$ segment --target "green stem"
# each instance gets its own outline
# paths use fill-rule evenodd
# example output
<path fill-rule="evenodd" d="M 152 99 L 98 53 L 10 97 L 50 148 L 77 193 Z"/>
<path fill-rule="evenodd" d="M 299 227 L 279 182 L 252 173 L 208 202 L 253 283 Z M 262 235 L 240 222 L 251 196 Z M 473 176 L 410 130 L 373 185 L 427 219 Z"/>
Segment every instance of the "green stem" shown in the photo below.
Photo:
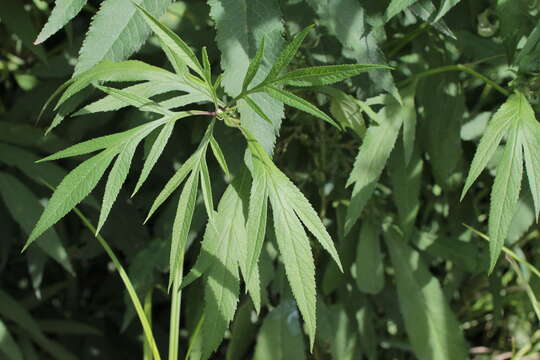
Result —
<path fill-rule="evenodd" d="M 81 211 L 75 208 L 73 210 L 81 220 L 86 227 L 91 231 L 110 258 L 114 265 L 121 279 L 122 280 L 142 326 L 145 338 L 149 345 L 155 360 L 161 360 L 161 359 L 152 331 L 151 325 L 146 316 L 137 294 L 127 274 L 119 260 L 104 238 L 100 234 L 96 234 L 96 229 L 85 215 Z"/>
<path fill-rule="evenodd" d="M 398 86 L 401 87 L 405 86 L 412 82 L 422 78 L 441 73 L 453 71 L 460 71 L 465 72 L 481 80 L 505 96 L 509 96 L 510 92 L 502 87 L 492 80 L 482 74 L 479 73 L 468 66 L 463 64 L 459 64 L 455 65 L 451 65 L 443 66 L 425 71 L 412 76 L 408 79 L 400 83 Z"/>
<path fill-rule="evenodd" d="M 150 289 L 147 293 L 145 297 L 144 304 L 144 308 L 145 314 L 150 323 L 152 320 L 152 303 L 153 289 Z M 149 342 L 145 339 L 143 345 L 143 360 L 153 360 L 153 357 L 151 348 Z"/>
<path fill-rule="evenodd" d="M 178 360 L 179 350 L 180 327 L 181 301 L 181 296 L 182 294 L 181 287 L 183 276 L 184 249 L 182 247 L 179 251 L 180 260 L 177 273 L 174 276 L 172 288 L 172 292 L 170 314 L 169 344 L 169 355 L 168 360 Z"/>

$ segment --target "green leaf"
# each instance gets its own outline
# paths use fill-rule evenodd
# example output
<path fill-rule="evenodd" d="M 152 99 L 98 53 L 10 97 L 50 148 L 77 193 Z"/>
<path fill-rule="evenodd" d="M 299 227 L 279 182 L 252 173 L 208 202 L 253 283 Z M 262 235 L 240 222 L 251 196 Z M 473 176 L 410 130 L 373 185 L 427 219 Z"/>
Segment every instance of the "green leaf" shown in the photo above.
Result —
<path fill-rule="evenodd" d="M 95 87 L 109 95 L 110 95 L 127 104 L 135 107 L 142 111 L 148 111 L 163 115 L 170 115 L 173 113 L 167 109 L 162 107 L 157 103 L 147 98 L 125 91 L 121 89 L 117 89 L 109 87 L 94 85 Z"/>
<path fill-rule="evenodd" d="M 0 172 L 0 194 L 4 201 L 4 203 L 15 221 L 19 224 L 23 231 L 28 235 L 32 232 L 32 228 L 39 217 L 42 209 L 39 199 L 31 190 L 11 174 Z M 67 252 L 60 238 L 54 229 L 46 230 L 36 244 L 43 252 L 53 259 L 67 271 L 75 277 L 75 274 Z"/>
<path fill-rule="evenodd" d="M 199 155 L 198 153 L 194 153 L 191 157 L 187 159 L 173 176 L 169 180 L 162 190 L 158 195 L 154 201 L 149 212 L 145 220 L 145 223 L 159 207 L 178 187 L 194 168 L 197 164 Z"/>
<path fill-rule="evenodd" d="M 526 107 L 526 112 L 524 118 L 524 122 L 522 132 L 523 149 L 527 175 L 534 203 L 535 213 L 537 220 L 540 213 L 540 125 L 536 119 L 534 113 L 530 107 Z"/>
<path fill-rule="evenodd" d="M 338 65 L 316 66 L 298 69 L 289 72 L 282 76 L 270 82 L 273 83 L 282 84 L 281 83 L 293 86 L 321 86 L 328 85 L 345 80 L 371 70 L 380 69 L 392 69 L 391 67 L 383 65 L 346 64 L 348 65 Z"/>
<path fill-rule="evenodd" d="M 223 85 L 227 94 L 234 98 L 240 94 L 247 70 L 250 64 L 250 59 L 254 59 L 264 37 L 265 47 L 259 70 L 255 75 L 252 82 L 259 83 L 265 78 L 282 50 L 284 26 L 280 9 L 277 0 L 209 0 L 210 16 L 214 20 L 217 33 L 216 42 L 221 53 L 221 67 L 223 71 Z M 238 108 L 241 115 L 242 126 L 252 132 L 268 153 L 272 153 L 277 132 L 281 125 L 281 120 L 284 115 L 284 108 L 282 103 L 265 94 L 261 93 L 253 95 L 252 99 L 272 121 L 269 123 L 262 118 L 243 101 L 239 101 Z"/>
<path fill-rule="evenodd" d="M 46 337 L 40 329 L 38 324 L 29 312 L 17 301 L 3 290 L 0 290 L 0 314 L 3 318 L 11 320 L 28 333 L 29 337 L 54 358 L 61 360 L 75 360 L 78 358 L 59 344 Z"/>
<path fill-rule="evenodd" d="M 403 122 L 403 144 L 405 164 L 408 164 L 411 159 L 414 150 L 415 144 L 416 132 L 417 116 L 415 104 L 415 99 L 416 83 L 402 90 L 402 100 L 403 106 L 402 110 Z"/>
<path fill-rule="evenodd" d="M 463 199 L 465 195 L 480 174 L 485 168 L 495 152 L 503 138 L 508 132 L 509 127 L 521 117 L 522 105 L 523 101 L 526 101 L 521 94 L 512 94 L 507 100 L 493 116 L 484 134 L 481 139 L 473 159 L 460 199 Z"/>
<path fill-rule="evenodd" d="M 396 15 L 403 11 L 413 4 L 419 0 L 392 0 L 390 4 L 388 6 L 385 12 L 385 22 L 387 22 Z"/>
<path fill-rule="evenodd" d="M 171 135 L 174 128 L 175 122 L 173 121 L 169 121 L 164 126 L 155 140 L 145 161 L 140 175 L 134 190 L 133 191 L 132 196 L 137 193 L 140 188 L 144 183 L 161 155 Z"/>
<path fill-rule="evenodd" d="M 43 27 L 34 43 L 35 44 L 39 44 L 43 42 L 53 35 L 63 27 L 80 12 L 88 0 L 57 0 L 47 22 Z"/>
<path fill-rule="evenodd" d="M 267 86 L 261 89 L 271 96 L 280 101 L 301 111 L 305 112 L 314 116 L 331 124 L 339 129 L 339 126 L 327 115 L 312 104 L 305 100 L 287 91 L 269 86 Z"/>
<path fill-rule="evenodd" d="M 356 273 L 356 283 L 360 291 L 370 294 L 377 294 L 384 288 L 384 268 L 383 255 L 380 246 L 380 239 L 381 225 L 374 224 L 372 220 L 368 220 L 363 223 L 360 233 L 356 253 L 356 259 L 355 263 Z"/>
<path fill-rule="evenodd" d="M 264 112 L 249 96 L 246 96 L 241 99 L 241 101 L 245 101 L 246 104 L 261 118 L 266 121 L 270 124 L 272 124 L 272 121 Z"/>
<path fill-rule="evenodd" d="M 203 71 L 202 67 L 191 48 L 176 34 L 171 30 L 159 22 L 150 12 L 146 10 L 147 4 L 143 7 L 135 3 L 133 4 L 138 10 L 152 30 L 160 39 L 165 45 L 189 67 L 199 75 L 203 76 Z"/>
<path fill-rule="evenodd" d="M 523 171 L 523 156 L 522 145 L 518 126 L 513 126 L 510 132 L 500 164 L 497 168 L 497 172 L 492 190 L 488 225 L 490 241 L 490 272 L 493 270 L 506 238 L 513 216 L 517 208 L 521 186 Z"/>
<path fill-rule="evenodd" d="M 154 122 L 145 127 L 144 130 L 137 133 L 119 149 L 119 154 L 109 174 L 104 193 L 102 205 L 96 232 L 98 233 L 104 224 L 117 197 L 127 177 L 135 151 L 140 142 L 158 126 L 161 122 Z"/>
<path fill-rule="evenodd" d="M 46 62 L 47 60 L 47 56 L 42 46 L 37 46 L 33 44 L 33 41 L 36 37 L 37 33 L 30 12 L 25 9 L 25 4 L 20 1 L 2 1 L 0 4 L 0 18 L 7 29 L 9 33 L 15 34 L 22 42 L 25 47 L 36 55 L 41 61 Z"/>
<path fill-rule="evenodd" d="M 252 157 L 253 162 L 252 173 L 253 180 L 250 193 L 248 219 L 247 220 L 247 234 L 248 242 L 247 247 L 246 276 L 245 280 L 248 288 L 249 289 L 257 276 L 258 270 L 258 263 L 266 233 L 267 216 L 268 206 L 268 181 L 263 162 L 254 155 Z M 257 314 L 260 310 L 260 303 L 254 303 Z"/>
<path fill-rule="evenodd" d="M 302 43 L 314 26 L 312 25 L 307 27 L 300 32 L 295 35 L 291 41 L 283 50 L 275 61 L 267 76 L 263 81 L 263 83 L 268 83 L 274 80 L 280 75 L 283 70 L 285 70 L 298 51 Z"/>
<path fill-rule="evenodd" d="M 252 310 L 251 305 L 247 300 L 239 306 L 233 323 L 231 327 L 231 337 L 227 347 L 226 360 L 233 360 L 245 358 L 246 354 L 250 349 L 251 345 L 255 339 L 257 327 L 251 320 L 251 316 Z"/>
<path fill-rule="evenodd" d="M 264 51 L 264 36 L 261 40 L 261 43 L 256 53 L 254 59 L 250 63 L 247 69 L 242 86 L 242 91 L 246 90 L 257 73 L 259 69 L 263 59 Z"/>
<path fill-rule="evenodd" d="M 294 303 L 291 299 L 285 299 L 278 306 L 268 313 L 263 322 L 258 334 L 255 349 L 254 360 L 275 360 L 304 359 L 306 358 L 304 341 L 298 315 L 298 311 Z"/>
<path fill-rule="evenodd" d="M 325 250 L 329 253 L 340 269 L 343 273 L 343 268 L 333 241 L 327 231 L 319 216 L 315 211 L 309 202 L 298 188 L 281 172 L 276 169 L 271 173 L 276 185 L 282 193 L 287 195 L 288 202 L 298 217 L 309 231 L 314 235 Z"/>
<path fill-rule="evenodd" d="M 214 207 L 213 200 L 212 187 L 208 167 L 205 159 L 203 158 L 200 162 L 199 168 L 199 172 L 204 203 L 206 208 L 207 214 L 210 217 L 212 217 L 214 213 Z"/>
<path fill-rule="evenodd" d="M 411 249 L 394 229 L 390 229 L 385 232 L 385 238 L 395 272 L 399 305 L 404 321 L 407 334 L 417 359 L 446 360 L 464 360 L 469 358 L 466 344 L 458 322 L 447 301 L 436 277 L 432 275 L 420 257 L 419 253 Z"/>
<path fill-rule="evenodd" d="M 315 268 L 310 246 L 309 240 L 301 223 L 294 211 L 291 207 L 287 198 L 278 185 L 273 181 L 272 186 L 269 187 L 269 195 L 272 206 L 275 232 L 277 241 L 282 258 L 289 283 L 307 328 L 307 332 L 310 339 L 310 347 L 313 348 L 315 338 L 316 326 L 316 301 L 315 278 Z"/>
<path fill-rule="evenodd" d="M 363 143 L 357 156 L 351 173 L 347 182 L 347 186 L 354 184 L 352 195 L 351 202 L 347 211 L 347 218 L 345 224 L 345 230 L 347 234 L 360 216 L 367 202 L 370 198 L 377 182 L 384 168 L 397 139 L 403 120 L 403 113 L 408 111 L 407 107 L 402 106 L 392 99 L 387 96 L 389 104 L 384 107 L 378 114 L 380 120 L 380 124 L 374 124 L 369 127 L 364 138 Z"/>
<path fill-rule="evenodd" d="M 48 202 L 44 211 L 25 244 L 25 248 L 27 247 L 50 227 L 60 220 L 91 192 L 97 184 L 112 160 L 116 155 L 118 151 L 115 147 L 104 151 L 83 162 L 67 175 L 58 186 L 56 190 Z"/>
<path fill-rule="evenodd" d="M 529 16 L 528 11 L 529 5 L 527 0 L 497 0 L 496 5 L 496 11 L 498 18 L 500 21 L 500 34 L 502 35 L 508 58 L 509 63 L 513 63 L 513 59 L 518 43 L 523 36 L 527 34 L 528 29 L 526 20 Z"/>
<path fill-rule="evenodd" d="M 227 163 L 226 159 L 218 143 L 213 136 L 212 136 L 210 140 L 210 143 L 212 151 L 218 163 L 224 172 L 227 176 L 230 176 L 230 172 Z"/>
<path fill-rule="evenodd" d="M 106 0 L 101 3 L 99 11 L 95 14 L 93 18 L 85 39 L 81 48 L 79 58 L 75 68 L 75 75 L 79 75 L 104 60 L 121 61 L 129 57 L 141 47 L 150 33 L 150 30 L 146 24 L 144 19 L 138 16 L 132 1 L 128 0 Z M 133 0 L 150 10 L 148 12 L 155 16 L 161 16 L 165 11 L 171 2 L 170 0 Z"/>
<path fill-rule="evenodd" d="M 242 246 L 243 241 L 239 241 L 240 237 L 245 237 L 245 231 L 244 218 L 242 214 L 242 203 L 241 196 L 234 187 L 229 186 L 219 204 L 213 228 L 209 237 L 204 239 L 208 241 L 201 250 L 206 252 L 205 256 L 209 258 L 210 265 L 205 276 L 206 281 L 204 298 L 205 304 L 204 310 L 205 318 L 202 329 L 203 340 L 203 359 L 207 359 L 217 348 L 221 342 L 230 323 L 234 317 L 238 301 L 240 281 L 238 271 L 240 252 L 238 248 Z M 207 226 L 212 228 L 212 222 Z"/>
<path fill-rule="evenodd" d="M 444 0 L 442 3 L 436 16 L 434 22 L 437 22 L 443 18 L 452 8 L 458 4 L 461 0 Z"/>
<path fill-rule="evenodd" d="M 194 171 L 187 180 L 179 200 L 173 226 L 170 257 L 170 266 L 169 289 L 177 273 L 183 271 L 180 259 L 183 255 L 187 243 L 187 239 L 193 216 L 197 194 L 199 177 L 197 171 Z"/>
<path fill-rule="evenodd" d="M 0 320 L 0 353 L 3 353 L 7 358 L 7 360 L 23 360 L 23 356 L 18 344 L 14 340 L 9 331 L 2 320 Z"/>

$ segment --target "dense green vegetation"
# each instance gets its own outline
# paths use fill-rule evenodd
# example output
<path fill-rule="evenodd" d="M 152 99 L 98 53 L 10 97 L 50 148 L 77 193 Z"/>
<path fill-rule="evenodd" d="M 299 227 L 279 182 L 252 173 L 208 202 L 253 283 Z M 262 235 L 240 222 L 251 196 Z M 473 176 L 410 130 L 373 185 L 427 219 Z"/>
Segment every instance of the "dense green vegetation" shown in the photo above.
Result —
<path fill-rule="evenodd" d="M 259 359 L 412 359 L 431 360 L 540 359 L 540 230 L 540 125 L 535 115 L 540 101 L 540 1 L 534 0 L 60 0 L 1 0 L 0 7 L 0 359 Z"/>

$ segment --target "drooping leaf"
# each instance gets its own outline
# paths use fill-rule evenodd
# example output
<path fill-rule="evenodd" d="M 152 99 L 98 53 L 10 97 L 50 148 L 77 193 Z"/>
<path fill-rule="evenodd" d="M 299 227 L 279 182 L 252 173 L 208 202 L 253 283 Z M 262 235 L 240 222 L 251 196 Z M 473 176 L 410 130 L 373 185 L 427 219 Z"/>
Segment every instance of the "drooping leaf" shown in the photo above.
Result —
<path fill-rule="evenodd" d="M 228 167 L 227 162 L 222 150 L 221 149 L 218 142 L 216 141 L 214 137 L 213 136 L 210 140 L 210 142 L 211 148 L 215 158 L 222 169 L 227 176 L 230 176 L 230 172 Z"/>
<path fill-rule="evenodd" d="M 213 199 L 212 188 L 209 171 L 207 166 L 206 159 L 202 158 L 200 162 L 199 169 L 199 173 L 203 198 L 203 202 L 204 202 L 208 217 L 212 217 L 214 213 L 214 208 Z"/>
<path fill-rule="evenodd" d="M 275 181 L 269 188 L 269 196 L 272 206 L 275 232 L 277 241 L 291 288 L 307 328 L 307 332 L 310 339 L 311 348 L 313 347 L 316 329 L 316 302 L 315 279 L 315 267 L 308 238 L 300 221 L 289 204 L 285 194 L 281 192 Z"/>
<path fill-rule="evenodd" d="M 408 246 L 395 229 L 391 228 L 385 232 L 385 239 L 395 271 L 395 277 L 401 312 L 404 319 L 407 334 L 417 359 L 448 360 L 464 360 L 468 358 L 468 352 L 462 331 L 452 311 L 436 277 L 431 274 L 418 253 Z"/>
<path fill-rule="evenodd" d="M 11 174 L 0 172 L 0 195 L 14 220 L 19 224 L 25 234 L 29 235 L 42 210 L 42 207 L 37 196 L 26 186 Z M 49 229 L 43 233 L 42 237 L 37 241 L 36 245 L 46 254 L 53 259 L 72 275 L 75 274 L 67 252 L 60 238 L 54 229 Z"/>
<path fill-rule="evenodd" d="M 396 15 L 406 9 L 413 4 L 419 0 L 392 0 L 388 6 L 385 13 L 385 22 L 387 22 Z"/>
<path fill-rule="evenodd" d="M 540 213 L 540 124 L 536 119 L 532 110 L 528 103 L 523 103 L 523 115 L 521 133 L 523 145 L 523 149 L 527 175 L 535 209 L 535 213 L 537 220 Z"/>
<path fill-rule="evenodd" d="M 493 270 L 507 236 L 511 221 L 517 207 L 520 192 L 523 173 L 523 158 L 522 141 L 518 126 L 513 126 L 510 132 L 501 162 L 497 168 L 497 174 L 492 188 L 488 226 L 489 230 L 490 244 L 490 272 Z"/>
<path fill-rule="evenodd" d="M 281 304 L 268 313 L 258 334 L 255 349 L 254 360 L 275 360 L 298 359 L 305 359 L 305 347 L 297 309 L 294 302 L 290 299 L 285 299 Z"/>
<path fill-rule="evenodd" d="M 462 199 L 480 174 L 485 168 L 495 152 L 503 138 L 507 133 L 508 128 L 520 117 L 520 112 L 522 107 L 521 103 L 525 100 L 519 95 L 512 95 L 507 100 L 493 116 L 489 123 L 487 128 L 481 139 L 473 159 L 463 190 L 461 196 Z"/>
<path fill-rule="evenodd" d="M 354 185 L 351 202 L 347 211 L 347 219 L 345 225 L 345 230 L 347 234 L 360 216 L 367 202 L 371 196 L 378 180 L 384 168 L 397 139 L 403 120 L 403 112 L 409 111 L 406 107 L 399 104 L 394 100 L 387 96 L 389 103 L 377 114 L 380 121 L 378 125 L 374 124 L 368 128 L 359 152 L 356 158 L 353 168 L 346 185 Z"/>
<path fill-rule="evenodd" d="M 53 35 L 63 27 L 80 12 L 88 0 L 57 0 L 47 22 L 43 27 L 34 43 L 39 44 L 43 42 Z"/>
<path fill-rule="evenodd" d="M 139 16 L 133 2 L 129 0 L 106 0 L 101 3 L 100 9 L 94 16 L 80 52 L 79 58 L 75 68 L 75 75 L 78 75 L 90 69 L 95 65 L 105 60 L 116 61 L 122 61 L 129 57 L 141 47 L 150 33 L 148 26 L 143 18 Z M 163 14 L 171 2 L 170 0 L 133 0 L 138 4 L 142 5 L 148 12 L 155 16 L 159 16 Z"/>
<path fill-rule="evenodd" d="M 380 292 L 384 286 L 384 269 L 383 256 L 380 245 L 380 239 L 381 225 L 377 226 L 371 219 L 364 222 L 361 229 L 357 246 L 355 267 L 356 269 L 356 283 L 360 291 L 370 294 L 376 294 Z"/>
<path fill-rule="evenodd" d="M 118 149 L 113 147 L 98 154 L 82 163 L 67 175 L 58 186 L 56 190 L 48 202 L 43 213 L 31 233 L 24 247 L 28 246 L 49 228 L 61 219 L 92 191 L 115 156 L 116 156 Z"/>

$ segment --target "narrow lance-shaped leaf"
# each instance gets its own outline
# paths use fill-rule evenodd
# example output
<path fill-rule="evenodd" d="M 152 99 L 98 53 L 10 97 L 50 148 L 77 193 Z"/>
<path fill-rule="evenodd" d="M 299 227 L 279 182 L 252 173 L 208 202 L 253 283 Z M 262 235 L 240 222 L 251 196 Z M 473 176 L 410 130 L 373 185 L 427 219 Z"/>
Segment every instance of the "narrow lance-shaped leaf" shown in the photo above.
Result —
<path fill-rule="evenodd" d="M 57 0 L 49 18 L 33 44 L 39 44 L 43 42 L 58 31 L 80 12 L 88 0 Z"/>
<path fill-rule="evenodd" d="M 437 278 L 430 273 L 427 266 L 422 260 L 419 253 L 406 244 L 404 240 L 395 229 L 391 228 L 385 232 L 385 239 L 395 273 L 395 277 L 400 309 L 403 316 L 407 334 L 417 359 L 444 360 L 464 360 L 469 358 L 467 348 L 461 328 L 445 297 Z"/>
<path fill-rule="evenodd" d="M 288 65 L 294 57 L 305 38 L 314 26 L 308 26 L 299 33 L 294 36 L 292 40 L 284 49 L 276 60 L 270 71 L 267 76 L 263 82 L 264 83 L 271 81 L 277 77 Z"/>
<path fill-rule="evenodd" d="M 202 67 L 191 48 L 176 34 L 171 30 L 162 24 L 145 9 L 136 3 L 132 4 L 139 10 L 147 24 L 148 24 L 154 33 L 160 38 L 162 42 L 172 50 L 175 54 L 181 58 L 184 63 L 198 74 L 204 76 Z"/>
<path fill-rule="evenodd" d="M 524 156 L 527 174 L 535 208 L 535 212 L 537 220 L 540 213 L 540 124 L 535 118 L 533 110 L 527 102 L 524 106 L 524 115 L 522 127 L 522 136 Z"/>
<path fill-rule="evenodd" d="M 276 99 L 284 103 L 301 111 L 305 112 L 314 116 L 329 123 L 339 129 L 339 126 L 335 123 L 333 119 L 313 105 L 307 101 L 285 90 L 284 90 L 269 86 L 268 86 L 261 89 L 265 92 Z"/>
<path fill-rule="evenodd" d="M 199 168 L 199 172 L 204 203 L 206 208 L 207 214 L 210 217 L 212 217 L 214 213 L 214 207 L 213 200 L 212 187 L 208 167 L 205 158 L 202 158 L 200 162 Z"/>
<path fill-rule="evenodd" d="M 169 289 L 177 273 L 184 271 L 181 267 L 182 263 L 180 260 L 183 256 L 187 242 L 187 239 L 193 216 L 197 194 L 198 184 L 199 179 L 197 171 L 194 171 L 187 180 L 180 197 L 174 222 L 171 242 L 170 263 Z"/>
<path fill-rule="evenodd" d="M 310 339 L 311 348 L 313 347 L 316 328 L 316 302 L 315 279 L 315 267 L 308 238 L 302 225 L 288 202 L 278 185 L 273 181 L 269 189 L 270 200 L 272 205 L 275 233 L 276 231 L 276 237 L 285 268 L 288 280 L 301 313 L 306 324 L 308 335 Z"/>
<path fill-rule="evenodd" d="M 127 104 L 135 107 L 142 111 L 150 111 L 158 114 L 165 115 L 170 115 L 173 113 L 167 109 L 162 107 L 157 103 L 152 100 L 142 96 L 125 91 L 121 89 L 117 89 L 98 85 L 94 85 L 95 87 L 109 95 L 110 95 Z"/>
<path fill-rule="evenodd" d="M 26 243 L 25 249 L 45 231 L 56 223 L 70 211 L 92 191 L 100 179 L 114 157 L 118 152 L 117 148 L 112 148 L 103 151 L 97 155 L 85 161 L 68 174 L 59 185 L 48 202 L 44 211 L 28 239 Z"/>
<path fill-rule="evenodd" d="M 476 179 L 487 165 L 489 161 L 497 149 L 511 124 L 519 120 L 522 101 L 526 101 L 521 94 L 512 94 L 507 100 L 493 116 L 479 144 L 474 157 L 461 195 L 461 200 L 463 198 Z"/>
<path fill-rule="evenodd" d="M 523 157 L 522 144 L 517 124 L 513 126 L 500 163 L 497 168 L 497 172 L 492 190 L 488 223 L 490 242 L 490 273 L 493 269 L 506 239 L 507 234 L 518 203 L 521 186 L 523 169 Z"/>
<path fill-rule="evenodd" d="M 363 222 L 358 241 L 356 252 L 356 259 L 355 263 L 356 275 L 356 284 L 361 291 L 370 294 L 377 294 L 384 288 L 384 269 L 383 256 L 379 239 L 381 226 L 374 224 L 371 219 Z"/>
<path fill-rule="evenodd" d="M 248 87 L 258 71 L 260 66 L 263 59 L 265 44 L 265 38 L 263 37 L 260 45 L 253 60 L 250 63 L 246 72 L 242 86 L 242 91 L 245 91 Z"/>
<path fill-rule="evenodd" d="M 406 9 L 413 4 L 419 0 L 392 0 L 385 12 L 385 22 L 387 22 L 396 15 Z"/>
<path fill-rule="evenodd" d="M 227 176 L 230 176 L 230 172 L 228 167 L 227 162 L 222 150 L 218 143 L 213 136 L 212 136 L 210 140 L 210 143 L 212 151 L 218 163 L 224 172 Z"/>
<path fill-rule="evenodd" d="M 249 96 L 244 96 L 241 100 L 246 102 L 249 107 L 259 116 L 270 124 L 272 124 L 272 120 L 268 117 L 256 102 L 252 100 Z"/>
<path fill-rule="evenodd" d="M 392 68 L 384 65 L 368 64 L 348 64 L 344 65 L 339 65 L 317 66 L 306 68 L 297 69 L 289 72 L 271 82 L 274 84 L 285 84 L 293 86 L 321 86 L 333 84 L 372 70 L 381 69 L 391 70 Z"/>
<path fill-rule="evenodd" d="M 6 356 L 8 360 L 24 360 L 23 356 L 18 344 L 15 341 L 11 335 L 8 329 L 2 320 L 0 320 L 0 353 L 2 353 Z"/>

